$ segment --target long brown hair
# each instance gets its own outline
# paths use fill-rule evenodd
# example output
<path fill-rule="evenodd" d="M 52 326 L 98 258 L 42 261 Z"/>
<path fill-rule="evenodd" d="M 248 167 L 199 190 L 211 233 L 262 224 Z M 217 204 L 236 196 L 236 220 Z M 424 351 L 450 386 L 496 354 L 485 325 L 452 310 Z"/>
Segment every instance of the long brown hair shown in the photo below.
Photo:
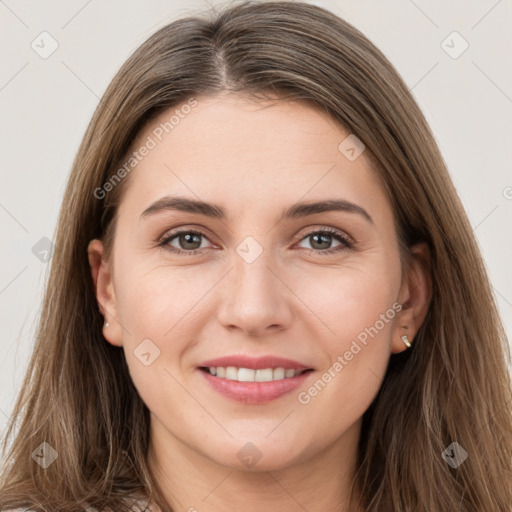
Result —
<path fill-rule="evenodd" d="M 199 98 L 229 91 L 261 98 L 270 93 L 286 101 L 304 101 L 327 113 L 364 143 L 387 190 L 395 215 L 397 232 L 405 250 L 416 242 L 423 241 L 430 247 L 433 296 L 429 311 L 411 349 L 392 357 L 379 393 L 364 415 L 356 478 L 367 512 L 510 511 L 512 500 L 512 388 L 509 370 L 510 350 L 472 230 L 424 116 L 391 63 L 355 28 L 323 8 L 299 2 L 239 3 L 225 10 L 181 19 L 158 30 L 126 61 L 109 86 L 96 109 L 73 164 L 59 218 L 54 253 L 37 336 L 27 373 L 3 442 L 4 465 L 0 478 L 0 508 L 23 506 L 55 512 L 82 510 L 87 506 L 121 511 L 130 509 L 125 496 L 153 499 L 165 510 L 169 509 L 155 484 L 147 464 L 149 440 L 149 412 L 132 383 L 122 349 L 105 342 L 87 256 L 88 241 L 100 237 L 111 248 L 117 209 L 129 176 L 98 199 L 96 192 L 119 171 L 137 134 L 158 112 Z M 441 453 L 456 442 L 469 454 L 466 460 L 456 468 L 447 463 Z M 31 455 L 36 449 L 51 452 L 45 442 L 59 455 L 45 470 Z"/>

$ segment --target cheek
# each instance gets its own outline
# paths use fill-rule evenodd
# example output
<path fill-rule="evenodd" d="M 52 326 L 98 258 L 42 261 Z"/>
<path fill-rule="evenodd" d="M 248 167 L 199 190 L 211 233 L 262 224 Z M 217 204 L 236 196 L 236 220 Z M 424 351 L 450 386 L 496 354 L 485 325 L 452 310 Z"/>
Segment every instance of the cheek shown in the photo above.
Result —
<path fill-rule="evenodd" d="M 319 368 L 318 379 L 299 398 L 299 403 L 306 405 L 310 403 L 319 410 L 330 411 L 326 413 L 333 425 L 360 416 L 368 407 L 378 391 L 387 367 L 391 351 L 391 338 L 396 315 L 400 307 L 397 300 L 400 282 L 400 266 L 398 259 L 393 262 L 383 260 L 374 266 L 368 265 L 359 269 L 346 268 L 323 278 L 304 282 L 299 293 L 304 297 L 308 297 L 307 306 L 317 315 L 312 321 L 317 328 L 310 327 L 319 351 L 324 355 L 322 368 Z"/>
<path fill-rule="evenodd" d="M 119 270 L 120 277 L 116 283 L 116 295 L 118 314 L 124 321 L 128 332 L 134 331 L 137 335 L 150 333 L 159 339 L 172 335 L 172 331 L 182 319 L 186 320 L 193 311 L 194 306 L 214 283 L 213 277 L 208 270 L 204 271 L 177 267 L 172 268 L 161 263 L 153 261 L 148 257 L 146 261 L 141 257 L 128 262 Z"/>
<path fill-rule="evenodd" d="M 134 263 L 126 268 L 117 298 L 118 314 L 123 327 L 123 348 L 132 380 L 145 404 L 153 411 L 158 411 L 164 401 L 171 410 L 180 410 L 186 402 L 187 396 L 175 379 L 182 380 L 180 368 L 182 356 L 193 343 L 195 337 L 191 327 L 194 317 L 194 306 L 205 292 L 201 291 L 205 284 L 199 289 L 199 276 L 190 273 L 190 278 L 185 279 L 179 270 L 156 267 L 149 269 L 142 264 Z"/>
<path fill-rule="evenodd" d="M 377 324 L 378 330 L 387 335 L 391 329 L 392 322 L 388 321 L 390 316 L 394 317 L 395 311 L 392 307 L 398 296 L 400 284 L 400 267 L 398 261 L 394 262 L 383 260 L 370 265 L 347 266 L 336 270 L 324 269 L 314 277 L 298 281 L 295 287 L 295 291 L 299 297 L 306 298 L 305 302 L 315 316 L 325 335 L 324 340 L 329 346 L 329 354 L 333 350 L 342 349 L 348 341 L 355 339 L 368 328 Z M 380 316 L 385 314 L 391 309 L 383 323 Z"/>
<path fill-rule="evenodd" d="M 215 311 L 215 305 L 211 303 L 210 295 L 222 275 L 212 267 L 204 268 L 179 267 L 145 262 L 141 261 L 133 261 L 125 266 L 123 276 L 116 288 L 118 316 L 123 326 L 123 347 L 132 377 L 138 388 L 153 392 L 164 382 L 168 382 L 170 377 L 165 370 L 173 374 L 182 374 L 190 364 L 190 352 L 201 337 L 201 331 L 211 318 Z M 143 364 L 150 361 L 148 367 Z"/>

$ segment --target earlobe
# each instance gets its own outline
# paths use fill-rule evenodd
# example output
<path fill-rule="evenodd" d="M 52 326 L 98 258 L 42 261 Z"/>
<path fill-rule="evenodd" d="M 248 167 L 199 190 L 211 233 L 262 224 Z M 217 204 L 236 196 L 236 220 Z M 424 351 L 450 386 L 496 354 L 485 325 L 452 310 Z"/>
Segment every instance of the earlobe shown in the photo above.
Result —
<path fill-rule="evenodd" d="M 99 309 L 104 318 L 103 333 L 106 340 L 113 345 L 118 346 L 122 346 L 122 342 L 120 325 L 117 321 L 117 307 L 112 275 L 109 263 L 105 259 L 103 243 L 99 240 L 95 239 L 88 244 L 88 257 L 93 283 L 95 293 Z"/>
<path fill-rule="evenodd" d="M 393 331 L 392 348 L 392 353 L 398 353 L 408 349 L 414 342 L 414 338 L 425 320 L 429 307 L 432 295 L 432 284 L 430 272 L 430 252 L 427 244 L 421 243 L 410 248 L 410 258 L 400 292 L 399 300 L 402 308 L 397 317 Z"/>

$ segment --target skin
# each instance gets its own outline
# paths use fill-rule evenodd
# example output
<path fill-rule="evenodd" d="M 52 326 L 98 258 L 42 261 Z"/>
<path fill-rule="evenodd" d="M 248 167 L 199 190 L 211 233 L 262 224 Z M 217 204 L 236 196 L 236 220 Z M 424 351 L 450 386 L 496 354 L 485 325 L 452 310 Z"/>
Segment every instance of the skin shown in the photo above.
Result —
<path fill-rule="evenodd" d="M 106 341 L 124 350 L 134 384 L 151 413 L 151 440 L 148 460 L 157 481 L 174 510 L 207 512 L 223 510 L 332 512 L 361 510 L 349 505 L 350 484 L 355 471 L 362 416 L 378 392 L 391 354 L 407 349 L 399 336 L 407 332 L 411 343 L 425 317 L 431 293 L 426 264 L 428 250 L 422 245 L 414 246 L 407 272 L 402 272 L 391 205 L 365 151 L 352 162 L 337 149 L 348 133 L 322 112 L 299 103 L 259 103 L 237 96 L 224 95 L 213 98 L 198 98 L 198 104 L 134 169 L 121 203 L 111 259 L 106 260 L 101 241 L 91 240 L 88 253 L 99 306 L 110 326 L 103 328 Z M 242 404 L 213 391 L 197 368 L 205 360 L 230 354 L 273 355 L 293 359 L 315 369 L 301 388 L 264 405 Z M 404 306 L 307 405 L 298 402 L 298 392 L 305 391 L 344 354 L 362 331 L 375 323 L 395 302 Z M 228 211 L 223 221 L 195 213 L 164 211 L 141 218 L 142 212 L 164 195 L 178 195 L 218 204 Z M 284 209 L 300 201 L 315 201 L 341 197 L 362 207 L 372 216 L 373 224 L 355 212 L 332 211 L 275 222 Z M 193 246 L 176 237 L 166 245 L 186 251 L 200 246 L 199 255 L 176 254 L 157 244 L 166 233 L 179 226 L 204 232 Z M 249 264 L 235 250 L 248 235 L 254 238 L 264 251 Z M 144 339 L 151 339 L 161 354 L 147 367 L 133 353 Z M 328 226 L 349 236 L 356 244 L 347 249 L 334 236 L 319 244 L 311 235 Z M 257 447 L 262 458 L 250 469 L 236 455 L 248 441 Z M 175 107 L 163 113 L 141 132 L 133 148 L 139 148 L 158 125 L 168 120 Z M 342 250 L 326 256 L 321 252 L 341 245 Z"/>

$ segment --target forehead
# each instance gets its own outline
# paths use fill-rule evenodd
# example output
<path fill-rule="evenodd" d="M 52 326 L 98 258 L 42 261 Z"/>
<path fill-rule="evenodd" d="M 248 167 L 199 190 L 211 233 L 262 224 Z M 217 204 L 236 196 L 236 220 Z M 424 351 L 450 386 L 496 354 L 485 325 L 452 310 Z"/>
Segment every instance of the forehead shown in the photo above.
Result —
<path fill-rule="evenodd" d="M 329 196 L 357 200 L 376 207 L 389 209 L 382 185 L 365 152 L 354 160 L 346 157 L 339 145 L 351 134 L 327 114 L 304 103 L 276 101 L 256 101 L 238 96 L 198 97 L 193 107 L 181 110 L 176 106 L 160 113 L 139 134 L 133 146 L 135 151 L 145 146 L 150 147 L 132 172 L 132 180 L 123 202 L 137 203 L 140 211 L 147 202 L 166 194 L 180 194 L 204 200 L 211 198 L 241 212 L 251 206 L 266 208 L 277 202 L 279 206 L 305 199 L 312 200 Z"/>

